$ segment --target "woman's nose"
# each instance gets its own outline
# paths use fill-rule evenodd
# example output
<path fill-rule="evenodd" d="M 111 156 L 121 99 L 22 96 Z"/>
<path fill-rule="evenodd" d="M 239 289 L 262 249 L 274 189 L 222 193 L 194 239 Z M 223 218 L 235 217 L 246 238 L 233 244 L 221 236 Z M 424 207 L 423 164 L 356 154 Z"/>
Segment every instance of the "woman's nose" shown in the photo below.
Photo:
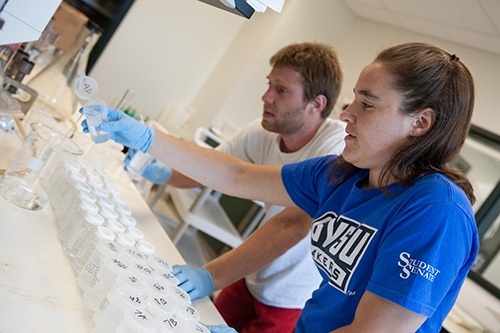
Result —
<path fill-rule="evenodd" d="M 352 104 L 347 104 L 343 106 L 343 110 L 340 113 L 339 118 L 341 121 L 348 122 L 352 122 L 353 118 L 351 111 Z"/>

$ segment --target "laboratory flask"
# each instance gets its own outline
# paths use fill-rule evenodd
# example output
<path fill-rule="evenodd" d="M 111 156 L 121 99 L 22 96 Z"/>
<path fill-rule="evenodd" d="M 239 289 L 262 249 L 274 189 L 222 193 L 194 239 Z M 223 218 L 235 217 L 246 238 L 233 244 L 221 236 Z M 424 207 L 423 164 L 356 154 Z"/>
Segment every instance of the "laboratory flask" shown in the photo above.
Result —
<path fill-rule="evenodd" d="M 32 123 L 30 132 L 21 146 L 14 156 L 11 163 L 0 180 L 0 195 L 5 199 L 15 205 L 28 210 L 41 210 L 50 197 L 57 174 L 62 168 L 64 162 L 73 159 L 82 154 L 82 151 L 74 141 L 62 134 L 45 125 L 38 123 Z"/>

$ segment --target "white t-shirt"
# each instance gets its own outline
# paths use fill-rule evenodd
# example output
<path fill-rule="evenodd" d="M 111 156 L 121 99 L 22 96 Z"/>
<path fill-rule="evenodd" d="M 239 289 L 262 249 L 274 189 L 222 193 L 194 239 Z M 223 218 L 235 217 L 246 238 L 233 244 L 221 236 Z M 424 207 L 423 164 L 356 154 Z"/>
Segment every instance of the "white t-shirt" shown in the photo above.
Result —
<path fill-rule="evenodd" d="M 302 308 L 307 300 L 311 297 L 312 292 L 318 288 L 321 278 L 313 262 L 310 251 L 310 237 L 308 236 L 263 269 L 246 277 L 246 284 L 251 294 L 259 301 L 267 305 L 282 308 Z M 280 144 L 278 134 L 270 132 L 262 128 L 258 118 L 247 125 L 229 140 L 219 145 L 216 149 L 255 164 L 274 165 L 281 165 L 299 161 L 314 157 L 332 154 L 339 155 L 344 148 L 345 124 L 340 121 L 328 118 L 324 123 L 310 142 L 300 150 L 292 153 L 284 153 L 280 151 Z M 262 224 L 285 208 L 281 206 L 266 205 L 266 215 Z"/>

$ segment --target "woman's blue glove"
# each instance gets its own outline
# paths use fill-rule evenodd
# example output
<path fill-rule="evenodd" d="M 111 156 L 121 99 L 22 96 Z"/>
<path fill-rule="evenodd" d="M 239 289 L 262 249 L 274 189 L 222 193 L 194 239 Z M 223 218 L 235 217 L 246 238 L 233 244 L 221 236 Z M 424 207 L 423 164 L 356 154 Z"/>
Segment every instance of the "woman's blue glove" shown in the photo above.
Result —
<path fill-rule="evenodd" d="M 205 325 L 206 328 L 212 333 L 238 333 L 236 330 L 226 325 Z"/>
<path fill-rule="evenodd" d="M 108 122 L 101 123 L 96 129 L 112 133 L 111 134 L 111 139 L 127 147 L 141 151 L 145 153 L 149 151 L 154 137 L 154 129 L 145 125 L 139 121 L 125 114 L 124 112 L 108 107 Z M 88 128 L 86 120 L 81 123 L 84 133 L 88 133 Z"/>
<path fill-rule="evenodd" d="M 172 174 L 172 170 L 171 168 L 155 158 L 147 165 L 146 169 L 142 172 L 141 176 L 146 179 L 155 184 L 162 184 L 169 180 Z M 125 168 L 128 172 L 128 166 L 137 151 L 133 149 L 129 149 L 128 154 L 127 154 L 124 162 Z"/>
<path fill-rule="evenodd" d="M 192 300 L 194 300 L 208 295 L 213 292 L 214 286 L 212 278 L 210 274 L 206 269 L 202 268 L 197 268 L 187 265 L 175 265 L 172 267 L 172 271 L 179 281 L 178 286 L 185 290 L 190 296 Z"/>

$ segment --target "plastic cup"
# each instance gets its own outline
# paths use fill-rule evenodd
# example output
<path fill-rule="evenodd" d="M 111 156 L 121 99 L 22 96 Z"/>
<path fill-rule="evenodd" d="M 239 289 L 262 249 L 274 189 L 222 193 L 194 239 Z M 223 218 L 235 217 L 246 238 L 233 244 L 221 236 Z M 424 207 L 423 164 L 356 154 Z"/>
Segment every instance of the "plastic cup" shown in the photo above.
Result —
<path fill-rule="evenodd" d="M 92 139 L 96 143 L 102 143 L 109 140 L 111 138 L 111 134 L 108 132 L 96 130 L 101 123 L 108 121 L 107 114 L 107 106 L 102 100 L 98 99 L 94 99 L 87 102 L 83 107 L 83 113 L 85 116 L 87 121 L 88 129 Z"/>

